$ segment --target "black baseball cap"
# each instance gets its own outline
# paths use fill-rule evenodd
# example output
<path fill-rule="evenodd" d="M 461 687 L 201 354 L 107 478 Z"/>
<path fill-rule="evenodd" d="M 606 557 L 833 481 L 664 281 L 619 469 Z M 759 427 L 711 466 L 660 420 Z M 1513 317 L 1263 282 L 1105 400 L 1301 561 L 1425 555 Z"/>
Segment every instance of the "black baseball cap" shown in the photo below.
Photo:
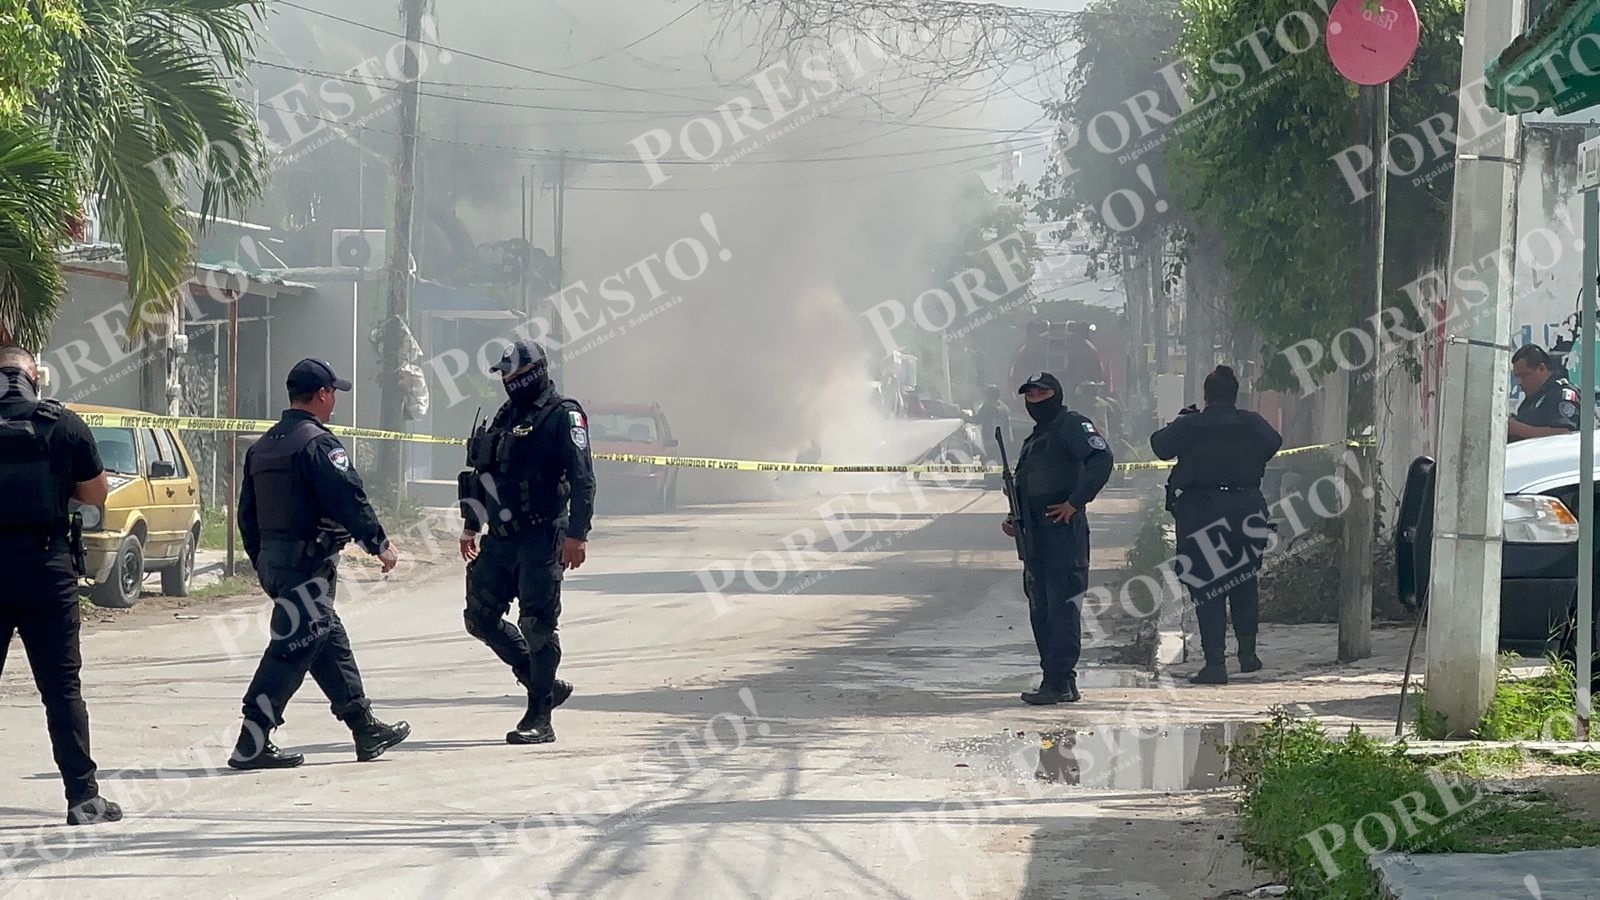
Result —
<path fill-rule="evenodd" d="M 527 339 L 519 339 L 510 345 L 504 352 L 501 359 L 490 367 L 490 371 L 508 375 L 530 364 L 545 361 L 547 357 L 543 347 L 537 342 Z"/>
<path fill-rule="evenodd" d="M 317 358 L 306 358 L 297 363 L 290 371 L 287 380 L 287 386 L 291 395 L 309 393 L 328 387 L 341 391 L 349 391 L 353 388 L 350 381 L 338 377 L 328 361 Z"/>
<path fill-rule="evenodd" d="M 1029 377 L 1018 389 L 1017 394 L 1025 394 L 1030 388 L 1039 387 L 1053 389 L 1060 395 L 1063 391 L 1061 383 L 1053 374 L 1046 372 L 1038 372 Z"/>

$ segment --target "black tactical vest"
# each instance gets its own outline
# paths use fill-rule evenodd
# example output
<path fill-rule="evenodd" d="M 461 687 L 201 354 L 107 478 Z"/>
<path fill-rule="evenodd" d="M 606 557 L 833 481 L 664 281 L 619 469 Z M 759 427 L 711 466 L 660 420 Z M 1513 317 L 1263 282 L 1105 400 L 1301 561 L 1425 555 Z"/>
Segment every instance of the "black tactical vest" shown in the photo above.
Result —
<path fill-rule="evenodd" d="M 68 515 L 67 493 L 61 484 L 64 468 L 52 465 L 48 438 L 61 414 L 63 408 L 53 400 L 39 401 L 28 416 L 0 419 L 0 497 L 5 498 L 4 513 L 0 513 L 0 529 L 37 527 L 43 529 L 65 525 Z"/>
<path fill-rule="evenodd" d="M 502 536 L 515 534 L 529 527 L 549 524 L 557 518 L 571 490 L 564 478 L 555 473 L 539 471 L 530 466 L 518 465 L 516 460 L 530 458 L 524 443 L 536 440 L 549 418 L 561 410 L 564 398 L 552 392 L 542 405 L 522 410 L 510 403 L 502 407 L 487 428 L 480 429 L 468 442 L 468 465 L 474 470 L 475 480 L 487 487 L 483 501 L 488 518 L 487 524 L 491 533 Z"/>
<path fill-rule="evenodd" d="M 1083 463 L 1071 450 L 1063 433 L 1066 428 L 1072 427 L 1068 411 L 1063 410 L 1052 423 L 1034 432 L 1025 440 L 1017 463 L 1016 478 L 1018 492 L 1029 513 L 1040 514 L 1047 505 L 1064 501 L 1076 487 L 1082 475 Z"/>
<path fill-rule="evenodd" d="M 301 484 L 294 463 L 300 452 L 325 431 L 315 421 L 305 420 L 283 435 L 262 437 L 250 451 L 246 476 L 250 479 L 255 492 L 257 524 L 263 540 L 315 541 L 321 528 L 318 504 L 308 497 L 309 486 Z"/>

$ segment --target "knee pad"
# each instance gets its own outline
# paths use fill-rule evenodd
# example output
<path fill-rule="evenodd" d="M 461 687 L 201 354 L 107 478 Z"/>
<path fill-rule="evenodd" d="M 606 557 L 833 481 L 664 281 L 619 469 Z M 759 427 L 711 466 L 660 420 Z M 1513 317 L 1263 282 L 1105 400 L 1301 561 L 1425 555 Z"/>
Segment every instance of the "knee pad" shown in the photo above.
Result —
<path fill-rule="evenodd" d="M 469 604 L 463 614 L 463 618 L 466 632 L 473 637 L 482 639 L 493 632 L 493 622 L 485 610 Z"/>
<path fill-rule="evenodd" d="M 536 619 L 524 618 L 518 620 L 518 626 L 528 646 L 530 654 L 536 653 L 548 646 L 552 646 L 559 652 L 559 638 L 556 629 L 543 624 Z"/>

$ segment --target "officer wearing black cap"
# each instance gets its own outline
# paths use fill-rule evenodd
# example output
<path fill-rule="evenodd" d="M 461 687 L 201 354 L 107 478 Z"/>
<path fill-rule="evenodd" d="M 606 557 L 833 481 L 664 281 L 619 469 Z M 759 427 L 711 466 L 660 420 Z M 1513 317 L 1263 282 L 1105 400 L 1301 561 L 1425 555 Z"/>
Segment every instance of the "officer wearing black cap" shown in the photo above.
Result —
<path fill-rule="evenodd" d="M 477 428 L 468 443 L 467 464 L 459 483 L 464 530 L 460 538 L 460 552 L 467 565 L 465 623 L 467 632 L 485 643 L 508 665 L 529 696 L 526 713 L 505 739 L 511 744 L 540 744 L 556 740 L 550 714 L 572 694 L 572 685 L 555 678 L 561 655 L 558 627 L 563 570 L 578 568 L 586 559 L 586 542 L 592 524 L 595 487 L 586 417 L 579 403 L 558 393 L 551 382 L 545 350 L 536 342 L 519 339 L 490 370 L 499 374 L 509 398 L 490 422 Z M 521 603 L 516 627 L 504 619 L 515 597 Z"/>
<path fill-rule="evenodd" d="M 1024 702 L 1038 706 L 1079 700 L 1075 669 L 1081 653 L 1081 601 L 1088 588 L 1090 530 L 1085 508 L 1106 484 L 1113 470 L 1113 457 L 1108 443 L 1088 418 L 1065 407 L 1061 382 L 1052 373 L 1036 373 L 1018 389 L 1036 426 L 1024 442 L 1016 463 L 1015 484 L 1025 547 L 1025 591 L 1043 675 L 1039 689 L 1021 695 Z M 1002 528 L 1013 537 L 1019 523 L 1008 517 Z"/>
<path fill-rule="evenodd" d="M 1512 373 L 1525 395 L 1517 411 L 1508 424 L 1508 441 L 1514 441 L 1574 432 L 1579 429 L 1579 392 L 1563 375 L 1557 373 L 1548 354 L 1538 345 L 1529 344 L 1518 349 L 1512 357 Z"/>
<path fill-rule="evenodd" d="M 1180 558 L 1186 560 L 1189 568 L 1180 576 L 1190 587 L 1206 665 L 1189 680 L 1197 684 L 1226 684 L 1225 641 L 1230 607 L 1241 671 L 1253 672 L 1263 668 L 1256 651 L 1259 604 L 1257 573 L 1273 531 L 1260 485 L 1267 463 L 1283 445 L 1281 435 L 1257 413 L 1236 408 L 1239 383 L 1230 366 L 1218 366 L 1204 381 L 1205 410 L 1187 407 L 1174 421 L 1151 435 L 1150 446 L 1161 460 L 1178 459 L 1168 481 L 1168 510 L 1175 518 Z"/>
<path fill-rule="evenodd" d="M 359 762 L 374 759 L 410 735 L 406 721 L 387 726 L 372 715 L 346 631 L 334 608 L 339 553 L 351 539 L 380 560 L 385 574 L 395 567 L 397 554 L 366 497 L 362 483 L 341 443 L 326 427 L 336 404 L 336 392 L 351 390 L 350 382 L 337 376 L 327 361 L 306 358 L 294 366 L 286 380 L 291 408 L 247 451 L 238 520 L 245 547 L 263 589 L 274 599 L 268 646 L 243 699 L 244 724 L 228 765 L 238 769 L 290 768 L 302 764 L 304 756 L 279 750 L 267 736 L 283 722 L 283 710 L 309 673 L 330 701 L 333 714 L 351 728 Z"/>
<path fill-rule="evenodd" d="M 120 821 L 121 807 L 99 796 L 95 763 L 91 757 L 88 714 L 82 697 L 78 574 L 69 545 L 69 499 L 93 507 L 103 506 L 109 490 L 93 436 L 81 418 L 58 403 L 38 397 L 38 369 L 33 355 L 18 346 L 0 347 L 0 497 L 6 498 L 0 516 L 0 567 L 8 581 L 0 597 L 0 670 L 3 666 L 13 634 L 20 634 L 45 711 L 54 758 L 65 787 L 69 826 Z"/>

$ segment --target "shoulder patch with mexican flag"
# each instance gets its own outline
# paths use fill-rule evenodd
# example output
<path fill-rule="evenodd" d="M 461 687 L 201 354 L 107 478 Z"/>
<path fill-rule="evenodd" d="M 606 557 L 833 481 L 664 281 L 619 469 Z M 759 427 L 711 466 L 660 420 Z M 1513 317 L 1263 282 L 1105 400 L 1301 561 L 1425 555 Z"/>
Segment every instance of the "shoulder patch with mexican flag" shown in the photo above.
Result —
<path fill-rule="evenodd" d="M 580 410 L 569 410 L 570 437 L 574 445 L 581 450 L 587 449 L 589 444 L 587 432 L 587 424 L 585 414 Z"/>
<path fill-rule="evenodd" d="M 585 414 L 580 410 L 569 410 L 568 414 L 569 418 L 570 426 L 576 428 L 586 428 L 587 424 Z"/>

